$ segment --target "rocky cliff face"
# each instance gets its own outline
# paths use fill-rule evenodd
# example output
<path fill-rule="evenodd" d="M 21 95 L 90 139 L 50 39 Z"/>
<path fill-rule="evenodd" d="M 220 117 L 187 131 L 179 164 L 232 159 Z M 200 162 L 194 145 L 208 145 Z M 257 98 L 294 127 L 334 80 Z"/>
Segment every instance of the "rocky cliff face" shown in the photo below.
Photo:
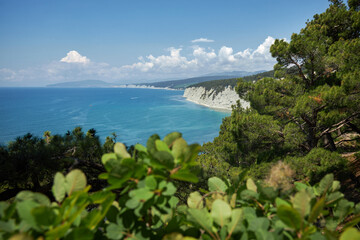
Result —
<path fill-rule="evenodd" d="M 249 107 L 249 103 L 239 98 L 238 94 L 235 91 L 232 87 L 228 86 L 223 90 L 218 92 L 213 89 L 207 90 L 203 87 L 194 87 L 186 88 L 183 96 L 188 100 L 198 104 L 206 106 L 212 108 L 216 108 L 220 109 L 231 110 L 231 106 L 236 104 L 237 100 L 239 100 L 243 108 Z"/>

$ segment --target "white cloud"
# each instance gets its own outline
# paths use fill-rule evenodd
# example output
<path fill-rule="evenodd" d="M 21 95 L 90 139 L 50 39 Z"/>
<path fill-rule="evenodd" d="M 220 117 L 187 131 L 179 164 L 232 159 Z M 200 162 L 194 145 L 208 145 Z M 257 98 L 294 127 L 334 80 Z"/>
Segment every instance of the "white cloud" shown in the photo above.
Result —
<path fill-rule="evenodd" d="M 204 48 L 197 46 L 192 46 L 181 48 L 168 48 L 166 54 L 155 56 L 151 54 L 145 57 L 140 56 L 138 61 L 131 64 L 120 66 L 112 66 L 106 63 L 100 63 L 91 61 L 86 57 L 81 55 L 75 51 L 70 51 L 67 55 L 59 61 L 55 61 L 45 65 L 16 71 L 9 69 L 0 69 L 0 86 L 2 86 L 21 83 L 22 86 L 42 86 L 53 83 L 71 81 L 91 79 L 97 79 L 111 82 L 124 83 L 130 83 L 152 81 L 158 81 L 164 79 L 177 79 L 227 71 L 238 71 L 242 70 L 246 71 L 267 70 L 271 69 L 276 62 L 271 56 L 269 50 L 274 41 L 273 37 L 267 37 L 255 50 L 247 49 L 239 51 L 235 51 L 232 47 L 224 46 L 217 50 L 210 48 Z M 82 63 L 80 64 L 63 64 L 65 63 Z"/>
<path fill-rule="evenodd" d="M 183 48 L 168 48 L 169 54 L 157 56 L 150 55 L 146 57 L 139 57 L 139 61 L 130 65 L 126 65 L 119 68 L 119 72 L 121 72 L 127 76 L 133 76 L 134 79 L 143 76 L 142 79 L 148 77 L 162 77 L 166 76 L 169 78 L 173 77 L 178 78 L 206 74 L 210 72 L 216 72 L 242 70 L 250 71 L 271 69 L 275 63 L 275 59 L 271 57 L 269 50 L 274 41 L 273 37 L 267 37 L 264 42 L 259 45 L 255 50 L 250 49 L 246 49 L 242 51 L 234 52 L 234 48 L 223 46 L 219 49 L 217 55 L 215 50 L 211 48 L 206 49 L 198 46 L 192 46 L 193 50 L 191 55 L 182 55 Z"/>
<path fill-rule="evenodd" d="M 90 59 L 89 59 L 85 56 L 80 55 L 77 51 L 73 50 L 67 53 L 67 56 L 61 59 L 60 62 L 73 63 L 89 63 L 90 61 Z"/>
<path fill-rule="evenodd" d="M 205 49 L 198 46 L 195 46 L 193 52 L 193 56 L 198 59 L 204 60 L 205 61 L 209 61 L 213 59 L 217 56 L 214 50 L 212 49 L 210 49 L 210 52 L 206 52 Z"/>
<path fill-rule="evenodd" d="M 0 69 L 0 79 L 5 80 L 14 80 L 16 77 L 16 72 L 10 69 L 5 68 L 1 68 L 3 69 Z"/>
<path fill-rule="evenodd" d="M 258 54 L 266 56 L 268 56 L 270 55 L 269 50 L 272 44 L 274 43 L 275 39 L 270 36 L 268 36 L 263 43 L 259 45 L 257 49 L 254 51 L 254 55 Z"/>
<path fill-rule="evenodd" d="M 189 63 L 189 62 L 186 58 L 186 57 L 181 56 L 180 51 L 183 49 L 179 48 L 169 48 L 170 55 L 163 55 L 156 57 L 152 55 L 147 56 L 146 59 L 142 57 L 139 57 L 140 62 L 135 63 L 131 65 L 126 65 L 121 67 L 122 69 L 126 71 L 131 70 L 139 70 L 142 72 L 147 72 L 151 70 L 154 71 L 171 72 L 176 68 L 186 68 L 186 67 Z"/>
<path fill-rule="evenodd" d="M 233 54 L 233 49 L 229 47 L 223 46 L 219 51 L 219 61 L 223 63 L 232 63 L 236 62 L 235 56 Z"/>
<path fill-rule="evenodd" d="M 195 39 L 190 42 L 195 43 L 205 42 L 208 43 L 210 42 L 214 42 L 214 40 L 212 40 L 205 38 L 198 38 L 200 39 Z"/>

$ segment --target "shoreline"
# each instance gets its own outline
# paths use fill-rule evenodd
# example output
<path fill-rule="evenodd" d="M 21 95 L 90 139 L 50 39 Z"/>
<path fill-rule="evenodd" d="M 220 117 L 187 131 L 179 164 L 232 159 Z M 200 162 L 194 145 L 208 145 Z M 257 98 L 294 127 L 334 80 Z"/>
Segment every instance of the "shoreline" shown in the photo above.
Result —
<path fill-rule="evenodd" d="M 148 89 L 156 89 L 163 90 L 180 91 L 185 91 L 183 90 L 170 88 L 168 87 L 158 87 L 146 85 L 137 85 L 132 84 L 128 85 L 115 85 L 111 87 L 114 88 L 131 88 Z"/>
<path fill-rule="evenodd" d="M 194 100 L 188 99 L 188 98 L 183 96 L 184 99 L 188 101 L 196 104 L 199 105 L 212 109 L 217 111 L 230 113 L 232 112 L 232 108 L 226 108 L 214 107 L 206 104 L 200 103 Z"/>

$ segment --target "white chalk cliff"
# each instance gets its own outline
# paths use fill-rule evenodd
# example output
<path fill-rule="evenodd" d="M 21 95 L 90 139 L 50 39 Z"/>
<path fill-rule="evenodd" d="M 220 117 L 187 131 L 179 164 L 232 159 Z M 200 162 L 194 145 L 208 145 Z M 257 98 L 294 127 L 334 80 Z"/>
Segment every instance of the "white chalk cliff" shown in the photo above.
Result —
<path fill-rule="evenodd" d="M 233 87 L 229 86 L 218 92 L 213 89 L 207 90 L 203 87 L 194 87 L 186 88 L 183 96 L 188 100 L 193 102 L 207 107 L 228 110 L 232 110 L 231 106 L 236 104 L 237 101 L 240 100 L 240 103 L 243 108 L 249 107 L 249 103 L 242 99 L 241 100 Z"/>

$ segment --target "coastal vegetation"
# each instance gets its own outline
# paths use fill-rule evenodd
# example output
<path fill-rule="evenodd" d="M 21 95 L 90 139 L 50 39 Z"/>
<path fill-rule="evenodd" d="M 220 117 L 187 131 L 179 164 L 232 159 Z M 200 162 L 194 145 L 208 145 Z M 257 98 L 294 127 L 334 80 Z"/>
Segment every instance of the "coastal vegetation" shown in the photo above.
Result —
<path fill-rule="evenodd" d="M 100 161 L 102 154 L 113 151 L 113 146 L 116 140 L 116 134 L 106 138 L 105 144 L 101 145 L 100 141 L 95 129 L 89 129 L 85 134 L 81 127 L 77 127 L 73 130 L 68 132 L 64 135 L 53 135 L 48 131 L 45 132 L 43 138 L 36 137 L 29 133 L 23 136 L 18 138 L 5 147 L 0 147 L 0 200 L 6 200 L 12 198 L 21 190 L 30 190 L 44 193 L 49 196 L 51 195 L 51 188 L 54 175 L 57 171 L 67 172 L 74 168 L 80 169 L 86 173 L 88 178 L 88 182 L 92 185 L 92 189 L 98 190 L 103 188 L 104 184 L 98 179 L 98 175 L 104 171 L 104 167 L 102 166 Z"/>
<path fill-rule="evenodd" d="M 164 81 L 160 82 L 148 83 L 143 83 L 138 85 L 144 85 L 158 87 L 164 88 L 179 89 L 183 89 L 189 87 L 190 87 L 195 84 L 204 83 L 210 82 L 215 80 L 234 79 L 241 77 L 245 77 L 258 74 L 258 72 L 264 72 L 262 71 L 254 72 L 238 71 L 234 71 L 232 72 L 215 74 L 206 76 L 195 77 L 179 80 Z"/>
<path fill-rule="evenodd" d="M 195 84 L 188 86 L 189 88 L 192 87 L 202 87 L 208 90 L 214 89 L 216 93 L 217 92 L 220 92 L 229 86 L 234 88 L 236 87 L 238 82 L 238 78 L 232 78 L 228 79 L 223 79 L 208 81 Z M 242 80 L 246 82 L 250 82 L 257 81 L 265 77 L 274 77 L 274 70 L 270 70 L 272 71 L 268 71 L 256 74 L 243 77 L 242 76 Z"/>
<path fill-rule="evenodd" d="M 270 49 L 272 56 L 276 58 L 278 63 L 274 67 L 274 78 L 267 77 L 254 82 L 239 80 L 236 89 L 240 97 L 250 102 L 250 109 L 242 109 L 239 105 L 233 108 L 232 115 L 224 120 L 218 137 L 203 146 L 202 154 L 199 158 L 204 166 L 208 166 L 209 175 L 215 174 L 230 177 L 245 169 L 249 170 L 249 175 L 258 178 L 264 178 L 271 167 L 280 160 L 286 162 L 292 166 L 296 172 L 296 178 L 312 182 L 317 181 L 328 172 L 334 172 L 341 176 L 350 176 L 355 179 L 354 173 L 346 169 L 347 163 L 340 155 L 353 156 L 357 160 L 360 144 L 359 140 L 360 108 L 360 50 L 359 31 L 360 33 L 358 2 L 349 2 L 349 7 L 340 1 L 332 1 L 330 7 L 323 13 L 314 16 L 313 20 L 307 22 L 306 27 L 297 34 L 293 34 L 290 42 L 277 39 Z M 226 169 L 222 171 L 212 171 L 213 167 L 217 169 Z"/>
<path fill-rule="evenodd" d="M 284 165 L 277 166 L 273 171 L 268 184 L 262 184 L 255 182 L 250 178 L 244 181 L 245 174 L 240 174 L 236 180 L 231 181 L 213 177 L 207 179 L 207 188 L 189 193 L 186 203 L 181 203 L 176 195 L 180 184 L 198 183 L 198 177 L 191 168 L 197 165 L 196 158 L 201 147 L 196 144 L 188 145 L 179 132 L 168 134 L 162 141 L 157 134 L 150 137 L 146 147 L 139 144 L 135 145 L 133 153 L 129 153 L 121 142 L 114 145 L 114 152 L 103 155 L 101 161 L 106 171 L 98 177 L 107 181 L 107 186 L 103 190 L 90 193 L 91 186 L 87 185 L 87 179 L 82 171 L 75 169 L 66 174 L 56 173 L 52 188 L 52 200 L 40 193 L 21 191 L 12 202 L 0 202 L 0 238 L 5 239 L 157 239 L 311 239 L 359 239 L 360 233 L 354 226 L 360 221 L 360 205 L 349 201 L 339 192 L 340 182 L 335 180 L 333 174 L 328 174 L 317 184 L 313 186 L 298 182 L 289 185 L 291 169 Z"/>
<path fill-rule="evenodd" d="M 299 33 L 294 33 L 289 42 L 278 38 L 269 50 L 277 62 L 271 75 L 236 80 L 236 90 L 240 97 L 250 102 L 250 108 L 244 109 L 239 104 L 233 107 L 232 114 L 223 120 L 218 137 L 202 146 L 196 144 L 188 145 L 179 132 L 170 133 L 161 140 L 158 135 L 152 135 L 145 146 L 139 144 L 129 147 L 116 142 L 116 135 L 107 138 L 102 146 L 93 128 L 85 133 L 78 127 L 62 136 L 45 132 L 42 139 L 29 134 L 18 138 L 7 146 L 0 148 L 1 194 L 0 211 L 0 239 L 280 239 L 359 239 L 360 206 L 359 201 L 359 167 L 355 165 L 360 158 L 360 1 L 350 0 L 346 4 L 338 0 L 332 0 L 328 9 L 323 13 L 315 15 Z M 231 82 L 235 87 L 235 80 L 201 83 L 211 88 L 216 88 Z"/>

